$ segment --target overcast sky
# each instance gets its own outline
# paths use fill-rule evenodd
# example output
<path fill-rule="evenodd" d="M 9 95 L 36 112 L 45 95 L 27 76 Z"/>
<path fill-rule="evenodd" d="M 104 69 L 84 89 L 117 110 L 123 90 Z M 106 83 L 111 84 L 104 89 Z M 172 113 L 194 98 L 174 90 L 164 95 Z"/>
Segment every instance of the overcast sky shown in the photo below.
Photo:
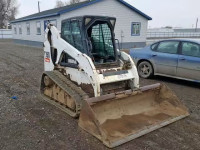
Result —
<path fill-rule="evenodd" d="M 199 19 L 199 23 L 198 27 L 200 27 L 200 0 L 124 0 L 131 4 L 135 7 L 148 15 L 154 19 L 148 23 L 150 28 L 161 27 L 169 26 L 178 27 L 186 27 L 188 28 L 195 27 L 196 21 L 198 17 Z M 19 13 L 16 18 L 18 18 L 32 14 L 38 12 L 37 1 L 39 0 L 18 0 L 19 4 Z M 40 0 L 40 3 L 41 11 L 49 9 L 54 8 L 56 0 Z M 65 1 L 70 1 L 68 0 L 62 0 Z"/>

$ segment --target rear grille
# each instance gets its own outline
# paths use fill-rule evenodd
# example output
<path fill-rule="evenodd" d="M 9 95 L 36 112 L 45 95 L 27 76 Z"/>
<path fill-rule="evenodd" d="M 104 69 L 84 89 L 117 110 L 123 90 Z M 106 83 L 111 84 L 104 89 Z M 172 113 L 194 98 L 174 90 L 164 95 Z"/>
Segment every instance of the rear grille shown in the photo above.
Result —
<path fill-rule="evenodd" d="M 118 92 L 126 90 L 128 90 L 128 81 L 119 81 L 121 82 L 117 82 L 105 84 L 101 85 L 101 95 L 104 95 Z"/>

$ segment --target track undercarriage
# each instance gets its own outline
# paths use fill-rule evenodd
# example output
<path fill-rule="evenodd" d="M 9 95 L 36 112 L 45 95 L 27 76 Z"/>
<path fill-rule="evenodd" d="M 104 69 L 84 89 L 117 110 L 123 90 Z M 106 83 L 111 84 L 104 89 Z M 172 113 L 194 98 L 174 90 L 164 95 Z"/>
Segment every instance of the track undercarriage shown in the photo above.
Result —
<path fill-rule="evenodd" d="M 46 72 L 43 74 L 41 87 L 41 91 L 42 95 L 45 100 L 61 109 L 71 116 L 74 117 L 78 117 L 80 113 L 82 100 L 83 100 L 88 97 L 86 93 L 69 80 L 63 75 L 59 72 L 58 71 L 55 71 L 51 72 Z"/>

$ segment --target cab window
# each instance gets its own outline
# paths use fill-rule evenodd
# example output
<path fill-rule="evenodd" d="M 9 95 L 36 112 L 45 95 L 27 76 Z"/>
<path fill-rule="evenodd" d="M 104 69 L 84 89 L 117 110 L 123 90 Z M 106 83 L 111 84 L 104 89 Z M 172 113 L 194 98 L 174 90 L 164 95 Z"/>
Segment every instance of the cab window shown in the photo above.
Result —
<path fill-rule="evenodd" d="M 116 58 L 115 57 L 114 40 L 113 42 L 112 36 L 112 32 L 111 28 L 108 23 L 108 22 L 101 21 L 97 21 L 92 25 L 91 25 L 87 32 L 92 46 L 91 54 L 92 54 L 95 64 L 99 64 L 106 63 L 114 62 Z"/>
<path fill-rule="evenodd" d="M 97 53 L 101 56 L 103 57 L 108 56 L 113 56 L 114 58 L 114 48 L 112 38 L 111 31 L 107 23 L 103 23 L 105 24 L 98 24 L 92 27 L 91 38 L 91 40 L 93 44 L 93 51 L 91 52 L 96 53 Z"/>
<path fill-rule="evenodd" d="M 81 35 L 80 26 L 78 21 L 72 21 L 71 24 L 71 31 L 73 42 L 73 46 L 78 49 L 78 50 L 82 52 L 83 50 L 82 36 Z"/>
<path fill-rule="evenodd" d="M 62 38 L 70 44 L 73 45 L 73 41 L 71 31 L 70 25 L 70 21 L 68 21 L 62 24 Z"/>
<path fill-rule="evenodd" d="M 61 37 L 70 44 L 78 50 L 82 52 L 83 52 L 83 44 L 81 32 L 79 21 L 75 20 L 77 21 L 69 21 L 71 20 L 64 22 L 62 24 L 62 33 Z"/>

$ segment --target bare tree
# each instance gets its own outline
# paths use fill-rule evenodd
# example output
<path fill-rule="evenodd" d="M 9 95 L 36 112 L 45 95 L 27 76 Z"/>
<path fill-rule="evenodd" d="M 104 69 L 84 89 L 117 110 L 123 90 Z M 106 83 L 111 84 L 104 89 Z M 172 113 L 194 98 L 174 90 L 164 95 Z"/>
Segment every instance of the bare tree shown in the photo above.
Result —
<path fill-rule="evenodd" d="M 61 0 L 57 0 L 56 3 L 55 9 L 56 8 L 62 7 L 66 5 L 66 2 L 64 2 Z"/>
<path fill-rule="evenodd" d="M 75 4 L 80 2 L 80 0 L 70 0 L 70 4 Z"/>
<path fill-rule="evenodd" d="M 17 0 L 0 0 L 0 28 L 6 28 L 8 24 L 9 21 L 14 20 L 16 15 L 17 15 L 18 9 Z"/>
<path fill-rule="evenodd" d="M 67 5 L 71 5 L 81 2 L 81 0 L 72 0 L 68 1 L 70 2 L 65 2 L 61 0 L 57 0 L 56 3 L 55 8 L 57 8 L 62 7 Z M 83 1 L 91 1 L 89 0 L 82 0 Z"/>

